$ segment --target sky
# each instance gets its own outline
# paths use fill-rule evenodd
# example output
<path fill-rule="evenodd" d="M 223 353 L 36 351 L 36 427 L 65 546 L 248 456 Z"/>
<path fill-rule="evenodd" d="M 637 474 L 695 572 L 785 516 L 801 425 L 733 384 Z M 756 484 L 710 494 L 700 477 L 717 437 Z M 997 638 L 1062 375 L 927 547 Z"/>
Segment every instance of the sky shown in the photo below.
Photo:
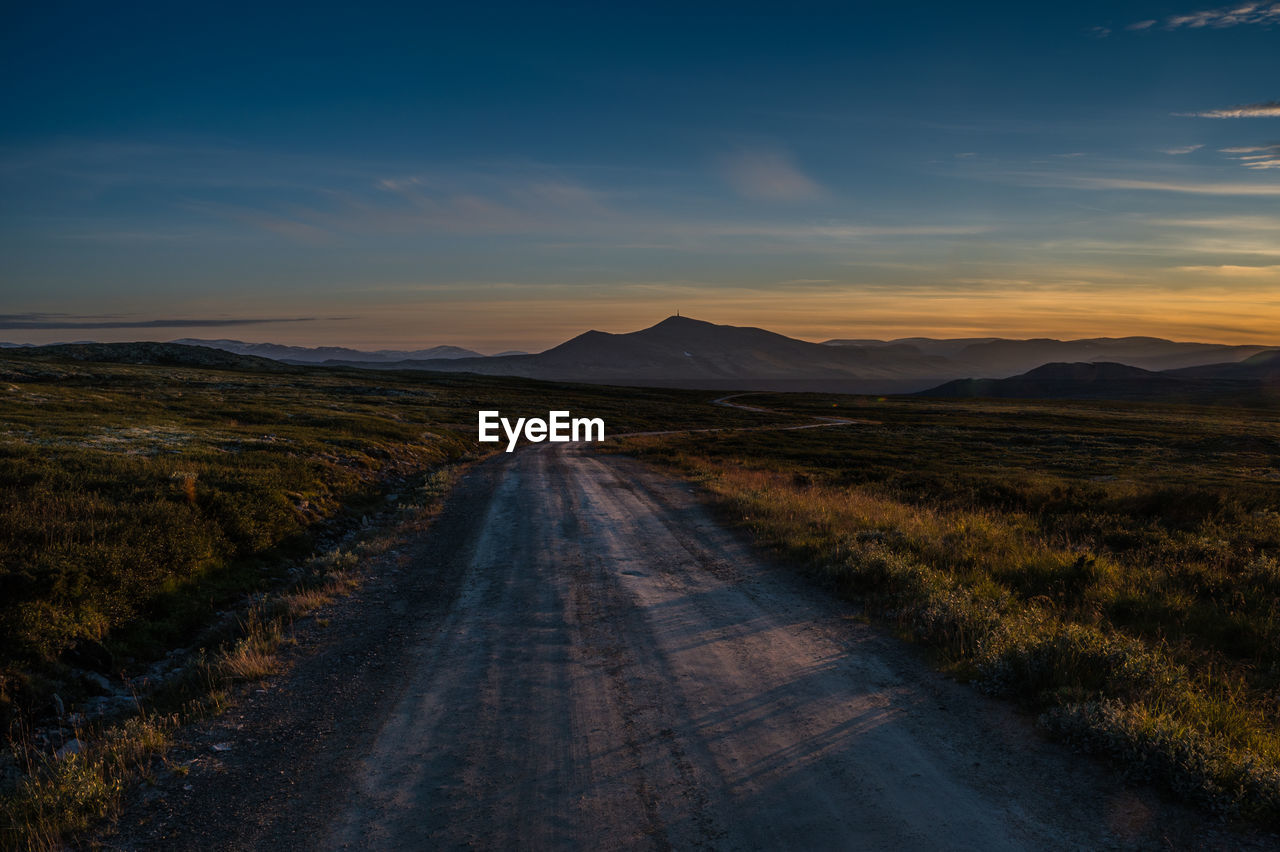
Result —
<path fill-rule="evenodd" d="M 1280 343 L 1280 2 L 1184 3 L 919 3 L 347 4 L 15 4 L 5 8 L 0 40 L 0 342 L 212 338 L 385 349 L 448 344 L 537 351 L 590 328 L 619 332 L 643 328 L 675 312 L 715 322 L 760 326 L 807 339 L 925 336 L 1083 337 L 1139 335 L 1238 343 Z"/>

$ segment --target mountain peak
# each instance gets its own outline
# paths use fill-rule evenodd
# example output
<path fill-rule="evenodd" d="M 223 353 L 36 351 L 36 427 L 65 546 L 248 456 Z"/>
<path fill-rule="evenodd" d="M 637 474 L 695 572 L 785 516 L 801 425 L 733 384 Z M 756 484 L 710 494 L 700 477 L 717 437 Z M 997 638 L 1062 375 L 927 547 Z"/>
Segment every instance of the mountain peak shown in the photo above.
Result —
<path fill-rule="evenodd" d="M 651 327 L 652 328 L 691 327 L 697 326 L 702 327 L 711 326 L 715 324 L 676 314 L 668 317 Z"/>

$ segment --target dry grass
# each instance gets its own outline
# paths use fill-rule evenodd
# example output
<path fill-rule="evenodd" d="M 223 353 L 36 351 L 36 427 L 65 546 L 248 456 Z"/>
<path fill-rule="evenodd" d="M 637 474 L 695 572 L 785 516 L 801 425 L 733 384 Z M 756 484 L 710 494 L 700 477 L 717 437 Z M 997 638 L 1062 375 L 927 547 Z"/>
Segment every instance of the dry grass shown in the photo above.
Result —
<path fill-rule="evenodd" d="M 242 623 L 243 635 L 217 660 L 217 670 L 220 675 L 234 682 L 259 681 L 280 671 L 280 663 L 276 651 L 284 640 L 285 630 L 283 619 L 265 616 L 260 606 L 249 610 Z"/>
<path fill-rule="evenodd" d="M 337 595 L 343 590 L 344 586 L 335 581 L 322 587 L 316 587 L 303 589 L 282 595 L 276 603 L 276 607 L 281 613 L 283 617 L 291 621 L 310 614 L 314 611 L 333 602 Z"/>
<path fill-rule="evenodd" d="M 1149 438 L 1112 422 L 1104 429 L 1137 473 L 1149 454 L 1164 453 L 1150 478 L 1099 483 L 1092 469 L 1086 485 L 1044 471 L 1097 462 L 1028 429 L 1028 472 L 1016 470 L 1018 444 L 946 430 L 928 421 L 914 447 L 900 426 L 878 436 L 865 429 L 847 437 L 810 435 L 771 444 L 759 436 L 733 440 L 647 439 L 633 441 L 631 447 L 703 484 L 731 519 L 839 594 L 864 602 L 868 614 L 937 649 L 943 665 L 994 694 L 1005 695 L 1039 712 L 1045 729 L 1083 748 L 1109 755 L 1131 776 L 1153 779 L 1209 809 L 1280 824 L 1280 728 L 1277 724 L 1280 621 L 1276 517 L 1233 499 L 1269 500 L 1266 479 L 1253 491 L 1234 487 L 1225 498 L 1205 487 L 1221 462 L 1193 452 L 1186 466 L 1169 465 L 1167 447 L 1190 431 L 1181 423 Z"/>
<path fill-rule="evenodd" d="M 62 850 L 67 836 L 83 831 L 99 820 L 116 812 L 134 777 L 149 770 L 153 760 L 167 748 L 177 721 L 176 716 L 144 716 L 130 719 L 91 738 L 83 751 L 60 758 L 45 755 L 35 759 L 19 788 L 0 802 L 0 845 L 8 850 Z"/>

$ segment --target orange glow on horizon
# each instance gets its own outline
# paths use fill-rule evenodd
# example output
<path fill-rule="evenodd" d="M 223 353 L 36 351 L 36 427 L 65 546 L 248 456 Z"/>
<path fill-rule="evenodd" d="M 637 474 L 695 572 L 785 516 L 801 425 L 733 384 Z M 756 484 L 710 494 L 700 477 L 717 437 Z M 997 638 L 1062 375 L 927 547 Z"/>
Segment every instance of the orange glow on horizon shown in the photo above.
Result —
<path fill-rule="evenodd" d="M 556 288 L 553 293 L 516 297 L 511 293 L 487 302 L 455 292 L 443 300 L 435 292 L 389 304 L 371 305 L 346 317 L 305 322 L 196 328 L 151 327 L 147 329 L 0 331 L 0 339 L 12 342 L 43 343 L 91 339 L 107 341 L 227 338 L 304 346 L 343 346 L 359 349 L 413 349 L 441 345 L 461 346 L 489 354 L 511 349 L 538 352 L 592 329 L 614 333 L 632 332 L 652 325 L 680 310 L 683 316 L 726 325 L 753 326 L 815 342 L 836 338 L 966 337 L 1059 338 L 1147 336 L 1197 342 L 1280 345 L 1280 275 L 1273 268 L 1258 274 L 1222 276 L 1223 285 L 1176 289 L 1135 286 L 1052 288 L 1033 284 L 959 289 L 954 287 L 900 291 L 845 288 L 768 290 L 745 288 L 650 287 L 583 294 L 581 288 Z"/>

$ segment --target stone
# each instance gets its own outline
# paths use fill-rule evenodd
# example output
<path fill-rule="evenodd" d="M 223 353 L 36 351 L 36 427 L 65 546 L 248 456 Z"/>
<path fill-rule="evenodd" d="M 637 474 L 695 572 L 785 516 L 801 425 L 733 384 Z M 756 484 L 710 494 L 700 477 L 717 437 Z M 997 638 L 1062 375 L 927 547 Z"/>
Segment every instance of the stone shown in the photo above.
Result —
<path fill-rule="evenodd" d="M 73 738 L 56 750 L 55 755 L 59 760 L 69 756 L 82 753 L 86 747 L 86 743 L 78 738 Z"/>
<path fill-rule="evenodd" d="M 81 674 L 81 679 L 89 689 L 99 695 L 109 695 L 113 693 L 113 689 L 109 680 L 103 675 L 94 671 L 86 671 Z"/>

